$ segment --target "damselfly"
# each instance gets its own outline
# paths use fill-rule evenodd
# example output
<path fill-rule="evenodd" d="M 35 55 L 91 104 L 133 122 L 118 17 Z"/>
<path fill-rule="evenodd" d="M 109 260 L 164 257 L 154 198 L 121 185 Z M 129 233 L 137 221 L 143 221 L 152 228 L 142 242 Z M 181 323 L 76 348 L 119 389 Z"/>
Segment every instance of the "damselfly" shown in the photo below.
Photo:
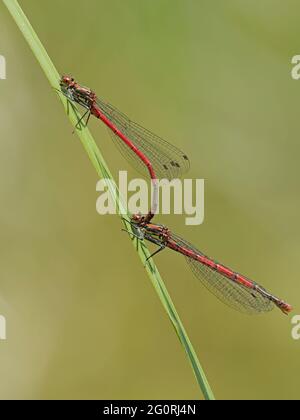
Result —
<path fill-rule="evenodd" d="M 248 278 L 232 270 L 212 259 L 208 257 L 188 242 L 170 231 L 166 226 L 144 222 L 141 215 L 133 215 L 131 221 L 131 225 L 133 229 L 134 235 L 140 239 L 145 239 L 158 246 L 158 249 L 150 256 L 152 257 L 164 249 L 168 248 L 185 256 L 194 274 L 199 278 L 203 285 L 221 300 L 235 309 L 245 313 L 257 313 L 266 312 L 271 311 L 275 305 L 284 313 L 287 314 L 292 311 L 292 307 L 287 303 L 268 292 L 261 286 Z"/>
<path fill-rule="evenodd" d="M 92 90 L 79 84 L 71 76 L 63 76 L 60 81 L 61 90 L 68 99 L 79 104 L 87 110 L 83 117 L 87 116 L 87 123 L 91 114 L 101 120 L 107 126 L 112 137 L 119 149 L 130 163 L 136 168 L 144 173 L 146 170 L 150 176 L 153 186 L 152 204 L 149 213 L 144 219 L 147 223 L 152 219 L 157 210 L 158 204 L 158 178 L 165 178 L 169 179 L 178 178 L 188 170 L 190 165 L 187 155 L 177 148 L 145 128 L 129 119 L 126 115 L 113 106 L 99 98 Z"/>

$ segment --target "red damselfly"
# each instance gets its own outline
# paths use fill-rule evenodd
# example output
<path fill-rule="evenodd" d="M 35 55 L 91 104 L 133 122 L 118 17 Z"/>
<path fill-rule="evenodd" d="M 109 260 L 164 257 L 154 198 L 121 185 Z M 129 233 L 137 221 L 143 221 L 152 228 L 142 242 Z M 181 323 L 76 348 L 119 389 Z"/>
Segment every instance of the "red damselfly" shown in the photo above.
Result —
<path fill-rule="evenodd" d="M 131 225 L 135 236 L 140 239 L 145 239 L 158 246 L 158 250 L 153 253 L 151 257 L 166 248 L 171 249 L 185 256 L 194 274 L 199 278 L 203 285 L 221 300 L 228 305 L 239 311 L 250 314 L 266 312 L 271 311 L 275 305 L 284 313 L 287 314 L 292 311 L 292 307 L 288 304 L 266 291 L 263 287 L 251 280 L 208 257 L 188 242 L 173 233 L 166 226 L 150 223 L 146 223 L 141 215 L 133 215 L 131 221 Z"/>
<path fill-rule="evenodd" d="M 144 219 L 148 223 L 157 211 L 158 201 L 158 178 L 174 179 L 179 177 L 188 170 L 190 165 L 188 157 L 179 149 L 138 124 L 132 121 L 124 114 L 115 107 L 99 98 L 91 89 L 79 85 L 72 77 L 66 76 L 62 76 L 60 83 L 62 93 L 70 100 L 79 104 L 87 110 L 83 117 L 87 116 L 87 123 L 91 114 L 102 121 L 108 127 L 111 135 L 115 143 L 126 158 L 138 171 L 143 172 L 147 171 L 150 176 L 153 186 L 152 204 L 149 213 Z"/>

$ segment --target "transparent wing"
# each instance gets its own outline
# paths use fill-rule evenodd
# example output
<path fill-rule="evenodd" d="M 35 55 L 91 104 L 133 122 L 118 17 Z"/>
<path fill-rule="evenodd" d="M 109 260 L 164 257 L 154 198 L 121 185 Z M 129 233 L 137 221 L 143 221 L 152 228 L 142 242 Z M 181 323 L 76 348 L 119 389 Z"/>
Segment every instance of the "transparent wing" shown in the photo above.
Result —
<path fill-rule="evenodd" d="M 202 284 L 220 300 L 229 306 L 243 313 L 252 314 L 267 312 L 271 311 L 274 307 L 273 302 L 268 299 L 257 291 L 248 288 L 234 280 L 232 280 L 224 276 L 220 273 L 196 260 L 186 257 L 188 263 L 196 277 L 200 280 Z M 207 257 L 192 245 L 175 234 L 172 234 L 171 238 L 177 245 L 193 251 L 202 256 Z"/>
<path fill-rule="evenodd" d="M 105 116 L 111 120 L 116 127 L 130 140 L 135 144 L 139 149 L 150 161 L 158 178 L 163 178 L 172 179 L 181 177 L 184 173 L 188 171 L 190 164 L 188 157 L 182 151 L 138 124 L 132 121 L 124 114 L 111 105 L 98 98 L 97 104 Z M 119 150 L 134 168 L 144 175 L 148 172 L 144 164 L 130 148 L 115 134 L 109 128 L 109 132 Z"/>

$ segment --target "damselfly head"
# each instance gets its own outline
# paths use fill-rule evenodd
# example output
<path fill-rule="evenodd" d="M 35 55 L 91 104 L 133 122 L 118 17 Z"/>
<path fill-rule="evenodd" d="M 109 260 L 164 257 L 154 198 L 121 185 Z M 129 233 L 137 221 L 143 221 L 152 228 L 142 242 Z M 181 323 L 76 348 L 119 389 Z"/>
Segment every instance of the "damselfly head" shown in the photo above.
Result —
<path fill-rule="evenodd" d="M 140 214 L 133 214 L 131 218 L 131 222 L 136 225 L 141 225 L 144 221 L 144 216 L 143 216 Z"/>
<path fill-rule="evenodd" d="M 74 85 L 75 81 L 71 76 L 63 75 L 61 78 L 60 82 L 60 86 L 62 87 L 66 87 L 67 88 L 73 85 Z"/>
<path fill-rule="evenodd" d="M 72 100 L 73 99 L 70 91 L 71 91 L 71 87 L 73 87 L 75 83 L 74 79 L 72 77 L 66 76 L 62 76 L 60 80 L 60 86 L 62 93 L 70 99 Z"/>

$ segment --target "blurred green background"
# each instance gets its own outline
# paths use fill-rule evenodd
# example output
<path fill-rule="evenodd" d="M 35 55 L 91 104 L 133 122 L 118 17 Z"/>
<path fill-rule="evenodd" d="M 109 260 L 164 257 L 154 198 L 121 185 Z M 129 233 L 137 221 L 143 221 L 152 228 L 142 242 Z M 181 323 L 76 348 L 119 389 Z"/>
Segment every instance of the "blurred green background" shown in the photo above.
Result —
<path fill-rule="evenodd" d="M 184 150 L 192 160 L 190 176 L 206 179 L 205 223 L 194 228 L 184 226 L 183 216 L 159 218 L 209 255 L 262 283 L 265 287 L 294 305 L 296 314 L 300 314 L 299 299 L 299 208 L 299 111 L 300 83 L 291 78 L 291 56 L 300 53 L 299 2 L 274 0 L 218 0 L 129 0 L 49 1 L 25 0 L 20 3 L 60 72 L 71 74 L 136 120 Z M 0 52 L 7 60 L 7 81 L 0 80 L 0 113 L 1 123 L 0 162 L 1 225 L 0 244 L 0 313 L 7 318 L 7 341 L 0 341 L 0 398 L 194 399 L 201 396 L 186 357 L 143 268 L 121 227 L 118 216 L 99 217 L 95 210 L 97 177 L 78 139 L 33 55 L 3 4 L 0 1 Z M 218 399 L 299 399 L 300 342 L 291 339 L 291 320 L 277 311 L 258 317 L 247 317 L 228 308 L 207 292 L 193 276 L 183 258 L 166 251 L 156 261 Z M 137 175 L 116 151 L 105 128 L 97 121 L 91 120 L 91 129 L 113 173 L 117 176 L 119 169 L 128 169 L 131 177 Z"/>

